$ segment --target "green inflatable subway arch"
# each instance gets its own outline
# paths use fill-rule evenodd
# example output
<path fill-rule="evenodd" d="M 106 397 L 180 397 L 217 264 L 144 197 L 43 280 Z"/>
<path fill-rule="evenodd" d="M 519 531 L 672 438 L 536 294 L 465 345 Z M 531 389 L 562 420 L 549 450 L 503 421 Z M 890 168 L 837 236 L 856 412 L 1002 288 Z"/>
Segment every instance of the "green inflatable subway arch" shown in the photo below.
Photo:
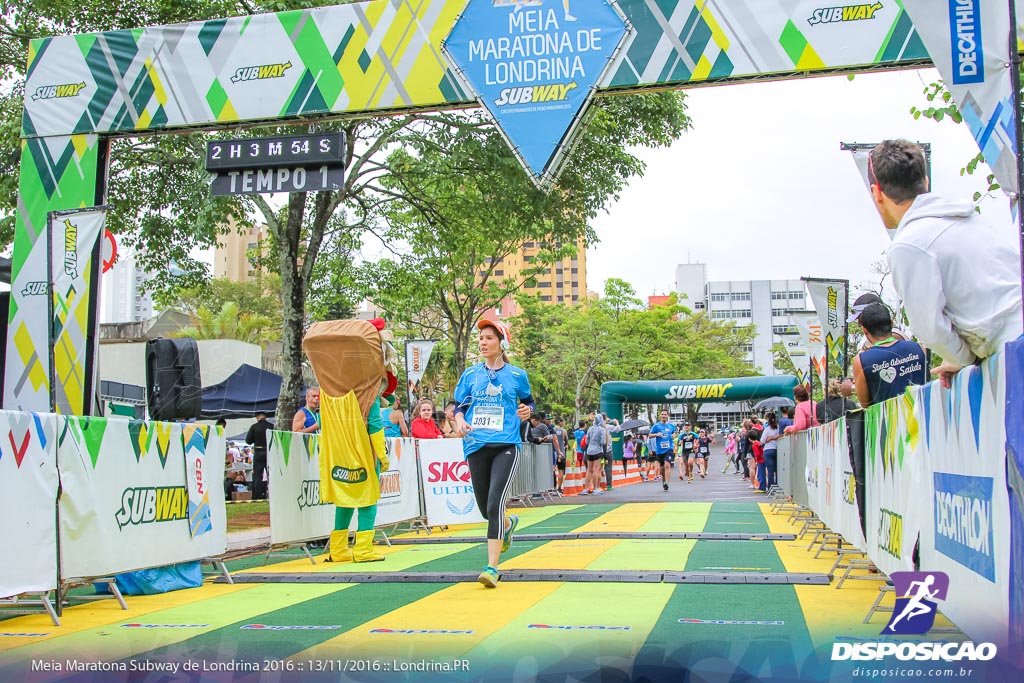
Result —
<path fill-rule="evenodd" d="M 792 398 L 798 379 L 790 375 L 696 380 L 624 381 L 613 381 L 602 384 L 600 395 L 600 410 L 610 418 L 623 421 L 623 403 L 663 404 L 668 403 L 703 403 L 710 402 L 721 403 L 763 399 L 778 396 Z M 616 461 L 622 458 L 621 436 L 616 434 L 613 438 L 613 451 Z"/>

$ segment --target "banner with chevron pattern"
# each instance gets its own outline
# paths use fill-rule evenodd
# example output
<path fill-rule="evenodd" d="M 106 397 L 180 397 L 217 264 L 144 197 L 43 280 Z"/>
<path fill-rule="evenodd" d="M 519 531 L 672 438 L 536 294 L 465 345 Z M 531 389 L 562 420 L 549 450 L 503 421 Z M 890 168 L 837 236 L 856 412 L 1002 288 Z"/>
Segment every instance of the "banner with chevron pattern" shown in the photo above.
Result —
<path fill-rule="evenodd" d="M 957 374 L 949 391 L 936 382 L 913 388 L 915 420 L 921 432 L 917 445 L 925 468 L 924 477 L 918 480 L 927 495 L 917 515 L 921 520 L 921 566 L 945 572 L 958 590 L 946 603 L 942 611 L 975 640 L 1005 644 L 1009 619 L 1009 575 L 1011 544 L 1009 496 L 1007 486 L 1007 420 L 1010 416 L 1007 400 L 1007 353 L 1000 353 Z M 986 606 L 983 614 L 976 608 L 980 603 Z"/>
<path fill-rule="evenodd" d="M 0 411 L 0 517 L 7 522 L 0 527 L 0 545 L 8 554 L 7 560 L 0 562 L 0 597 L 12 596 L 31 591 L 48 591 L 56 588 L 57 534 L 54 507 L 58 489 L 58 478 L 55 445 L 58 419 L 57 415 Z"/>
<path fill-rule="evenodd" d="M 60 500 L 61 576 L 66 577 L 96 577 L 195 560 L 222 554 L 226 548 L 226 512 L 222 493 L 224 438 L 208 426 L 139 421 L 118 418 L 64 417 L 56 448 L 62 491 Z"/>

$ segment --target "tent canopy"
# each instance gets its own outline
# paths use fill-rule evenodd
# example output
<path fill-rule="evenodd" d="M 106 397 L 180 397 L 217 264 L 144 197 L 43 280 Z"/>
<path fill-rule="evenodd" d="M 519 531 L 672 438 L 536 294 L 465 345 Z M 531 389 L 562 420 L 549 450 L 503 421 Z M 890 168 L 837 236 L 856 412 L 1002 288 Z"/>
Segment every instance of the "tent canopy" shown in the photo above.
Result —
<path fill-rule="evenodd" d="M 274 415 L 282 382 L 282 376 L 243 363 L 231 376 L 222 382 L 202 389 L 202 419 L 233 418 L 253 417 L 259 412 L 263 412 L 270 416 Z"/>

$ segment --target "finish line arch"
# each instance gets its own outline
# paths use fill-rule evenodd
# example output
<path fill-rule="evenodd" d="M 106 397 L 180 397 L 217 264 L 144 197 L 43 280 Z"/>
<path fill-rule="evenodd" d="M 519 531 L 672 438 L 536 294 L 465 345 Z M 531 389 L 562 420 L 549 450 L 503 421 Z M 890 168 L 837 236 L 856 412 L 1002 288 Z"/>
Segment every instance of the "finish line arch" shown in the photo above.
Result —
<path fill-rule="evenodd" d="M 727 0 L 697 4 L 693 0 L 574 2 L 572 18 L 567 5 L 559 0 L 436 0 L 412 6 L 385 0 L 33 40 L 28 48 L 3 404 L 6 409 L 49 411 L 54 394 L 62 397 L 57 413 L 90 415 L 98 378 L 94 368 L 98 335 L 98 239 L 64 250 L 91 257 L 71 296 L 53 294 L 47 226 L 52 213 L 105 205 L 110 136 L 192 129 L 212 130 L 271 123 L 302 124 L 330 117 L 352 117 L 484 106 L 493 112 L 504 102 L 523 111 L 543 110 L 554 119 L 514 121 L 500 110 L 494 119 L 534 178 L 552 182 L 579 129 L 590 97 L 648 90 L 881 70 L 917 68 L 933 64 L 922 37 L 925 28 L 948 28 L 948 18 L 922 1 L 872 4 L 870 14 L 840 16 L 796 2 L 784 7 L 773 0 Z M 474 84 L 493 85 L 490 59 L 491 45 L 516 39 L 554 46 L 546 64 L 567 64 L 551 79 L 502 83 L 478 92 Z M 986 156 L 1012 157 L 1002 137 L 994 136 L 985 148 Z M 988 132 L 991 111 L 1013 110 L 1010 106 L 974 113 Z M 984 26 L 1005 43 L 998 22 L 985 18 Z M 997 172 L 1005 189 L 1016 176 Z M 620 38 L 614 45 L 600 39 L 605 31 Z M 612 34 L 609 9 L 620 19 Z M 57 305 L 39 306 L 41 294 Z M 947 52 L 938 55 L 940 66 L 950 61 Z M 456 31 L 458 22 L 469 17 L 463 31 Z"/>
<path fill-rule="evenodd" d="M 798 381 L 796 377 L 789 375 L 715 379 L 642 381 L 629 382 L 613 381 L 602 384 L 600 394 L 600 410 L 610 418 L 623 421 L 623 403 L 651 404 L 711 402 L 722 403 L 762 399 L 780 396 L 791 398 Z M 613 454 L 617 459 L 622 457 L 621 437 L 613 436 Z"/>

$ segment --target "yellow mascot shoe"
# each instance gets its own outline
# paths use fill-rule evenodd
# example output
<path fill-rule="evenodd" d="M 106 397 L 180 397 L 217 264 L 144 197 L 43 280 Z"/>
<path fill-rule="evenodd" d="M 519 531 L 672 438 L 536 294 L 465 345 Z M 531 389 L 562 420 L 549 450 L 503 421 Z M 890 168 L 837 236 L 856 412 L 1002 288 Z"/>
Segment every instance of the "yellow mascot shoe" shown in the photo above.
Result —
<path fill-rule="evenodd" d="M 377 552 L 373 546 L 374 530 L 357 531 L 355 544 L 352 553 L 355 562 L 370 562 L 381 561 L 385 559 L 384 555 Z"/>
<path fill-rule="evenodd" d="M 349 544 L 349 533 L 347 529 L 345 530 L 335 530 L 331 532 L 328 549 L 330 549 L 324 562 L 347 562 L 352 561 L 353 557 Z"/>

